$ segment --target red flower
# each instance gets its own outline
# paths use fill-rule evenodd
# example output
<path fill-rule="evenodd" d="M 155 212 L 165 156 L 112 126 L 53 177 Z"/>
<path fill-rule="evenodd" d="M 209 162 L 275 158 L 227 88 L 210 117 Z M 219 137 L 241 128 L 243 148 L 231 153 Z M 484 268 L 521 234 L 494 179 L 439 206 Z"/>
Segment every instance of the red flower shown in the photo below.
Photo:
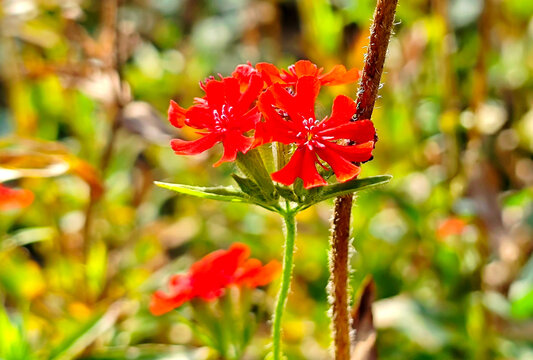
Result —
<path fill-rule="evenodd" d="M 356 103 L 351 99 L 342 95 L 335 97 L 331 116 L 319 121 L 315 116 L 314 105 L 320 89 L 320 80 L 315 77 L 303 76 L 296 84 L 296 92 L 293 96 L 284 86 L 277 83 L 273 85 L 259 97 L 258 106 L 265 118 L 265 122 L 258 124 L 256 131 L 256 145 L 262 144 L 274 141 L 286 144 L 296 144 L 296 149 L 287 165 L 280 170 L 272 174 L 273 180 L 286 185 L 292 184 L 298 176 L 302 179 L 307 189 L 328 184 L 317 171 L 316 163 L 327 169 L 319 159 L 328 164 L 334 172 L 338 181 L 343 182 L 353 179 L 360 173 L 360 167 L 352 163 L 366 161 L 371 158 L 375 139 L 375 128 L 370 120 L 350 121 L 356 110 Z M 349 140 L 351 144 L 346 146 L 339 144 L 337 140 Z"/>
<path fill-rule="evenodd" d="M 34 196 L 32 192 L 28 190 L 22 189 L 12 189 L 4 186 L 0 184 L 0 211 L 19 209 L 27 207 L 33 202 Z"/>
<path fill-rule="evenodd" d="M 269 284 L 280 271 L 281 265 L 276 261 L 272 261 L 264 266 L 256 259 L 248 259 L 250 251 L 246 245 L 239 243 L 235 243 L 227 250 L 218 250 L 211 253 L 192 265 L 188 273 L 175 275 L 169 281 L 169 293 L 158 291 L 154 293 L 150 306 L 150 311 L 155 315 L 160 315 L 170 311 L 195 298 L 200 298 L 207 301 L 213 300 L 223 295 L 226 287 L 233 285 L 253 288 Z"/>
<path fill-rule="evenodd" d="M 260 117 L 256 107 L 252 105 L 257 98 L 263 87 L 263 81 L 258 74 L 251 73 L 246 77 L 239 79 L 232 77 L 221 78 L 221 80 L 212 79 L 201 85 L 206 94 L 205 98 L 196 98 L 193 106 L 188 109 L 183 108 L 171 100 L 168 112 L 169 122 L 176 127 L 181 127 L 185 125 L 201 131 L 196 132 L 201 136 L 198 140 L 186 141 L 179 139 L 173 139 L 170 144 L 177 155 L 192 155 L 201 153 L 221 142 L 224 147 L 223 157 L 213 166 L 217 166 L 224 162 L 235 160 L 238 152 L 246 153 L 252 147 L 253 139 L 244 135 L 249 131 L 253 130 Z M 245 78 L 249 81 L 243 84 Z"/>
<path fill-rule="evenodd" d="M 359 70 L 354 68 L 348 71 L 346 69 L 343 65 L 336 65 L 329 72 L 322 74 L 323 68 L 319 68 L 314 64 L 307 60 L 300 60 L 293 65 L 289 66 L 288 70 L 280 70 L 274 65 L 267 63 L 257 63 L 256 68 L 261 74 L 265 82 L 269 85 L 276 83 L 293 86 L 301 78 L 305 76 L 311 76 L 317 78 L 320 82 L 321 85 L 337 85 L 356 82 L 360 76 Z"/>
<path fill-rule="evenodd" d="M 244 64 L 238 65 L 232 74 L 232 77 L 237 79 L 241 85 L 241 90 L 244 90 L 250 82 L 252 76 L 258 75 L 260 76 L 259 72 L 252 66 L 250 62 L 246 63 L 248 64 Z"/>

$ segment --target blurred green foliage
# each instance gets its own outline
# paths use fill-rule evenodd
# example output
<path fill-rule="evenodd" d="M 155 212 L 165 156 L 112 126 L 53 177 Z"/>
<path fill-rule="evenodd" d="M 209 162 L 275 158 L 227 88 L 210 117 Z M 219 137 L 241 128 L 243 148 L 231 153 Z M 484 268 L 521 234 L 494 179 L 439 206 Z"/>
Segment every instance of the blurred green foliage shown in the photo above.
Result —
<path fill-rule="evenodd" d="M 0 359 L 155 359 L 159 358 L 200 359 L 212 357 L 174 313 L 156 319 L 146 311 L 151 291 L 162 286 L 170 273 L 183 270 L 206 253 L 239 240 L 250 245 L 254 256 L 264 260 L 280 257 L 282 240 L 280 219 L 262 210 L 239 204 L 226 204 L 180 196 L 152 185 L 154 180 L 205 186 L 231 184 L 231 164 L 214 169 L 209 165 L 221 155 L 216 151 L 196 157 L 175 157 L 168 145 L 170 137 L 192 135 L 175 132 L 163 116 L 171 98 L 187 106 L 201 91 L 196 83 L 211 74 L 229 74 L 238 63 L 270 61 L 282 67 L 305 57 L 326 68 L 338 63 L 362 68 L 374 0 L 267 1 L 237 0 L 121 0 L 116 23 L 113 1 L 5 0 L 1 4 L 0 65 L 0 180 L 34 191 L 36 202 L 26 211 L 2 213 L 0 223 Z M 392 174 L 394 179 L 388 186 L 359 195 L 353 212 L 354 246 L 352 287 L 354 294 L 369 273 L 378 287 L 374 313 L 381 359 L 533 359 L 533 124 L 533 4 L 522 0 L 400 0 L 394 37 L 390 44 L 383 87 L 373 117 L 380 137 L 373 161 L 364 165 L 363 176 Z M 321 204 L 300 214 L 294 283 L 283 331 L 289 359 L 325 359 L 329 344 L 326 287 L 328 279 L 327 254 L 331 204 Z M 245 358 L 256 359 L 264 355 L 269 333 L 268 317 L 263 316 Z M 334 94 L 356 94 L 355 86 L 329 88 L 319 112 L 327 112 Z M 260 293 L 272 307 L 276 284 Z"/>

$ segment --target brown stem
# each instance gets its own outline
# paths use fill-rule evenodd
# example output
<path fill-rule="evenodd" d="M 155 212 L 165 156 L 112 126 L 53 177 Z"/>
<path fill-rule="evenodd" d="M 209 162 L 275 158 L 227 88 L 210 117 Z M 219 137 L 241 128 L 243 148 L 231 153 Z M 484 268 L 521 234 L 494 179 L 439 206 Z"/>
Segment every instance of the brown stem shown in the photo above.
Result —
<path fill-rule="evenodd" d="M 98 39 L 102 47 L 101 52 L 103 52 L 105 67 L 109 72 L 113 73 L 115 82 L 115 100 L 111 111 L 111 130 L 100 160 L 100 166 L 101 175 L 105 177 L 105 172 L 108 168 L 117 134 L 117 132 L 120 127 L 120 118 L 122 111 L 128 100 L 128 88 L 125 89 L 122 78 L 122 67 L 123 59 L 118 22 L 118 10 L 122 0 L 116 0 L 112 1 L 102 2 L 101 21 L 102 30 Z M 94 196 L 91 194 L 86 210 L 86 214 L 83 232 L 84 238 L 85 256 L 87 256 L 91 246 L 91 230 L 95 206 L 100 196 Z"/>
<path fill-rule="evenodd" d="M 348 297 L 349 255 L 350 219 L 353 198 L 352 194 L 338 197 L 335 202 L 334 215 L 332 226 L 330 266 L 331 276 L 331 285 L 333 334 L 336 360 L 350 360 L 350 321 L 348 309 Z M 399 0 L 378 0 L 371 29 L 370 41 L 365 60 L 365 64 L 357 97 L 357 108 L 355 116 L 355 120 L 371 118 L 380 85 L 381 76 L 394 21 L 396 7 Z"/>
<path fill-rule="evenodd" d="M 349 301 L 348 292 L 349 262 L 349 255 L 350 217 L 352 202 L 352 194 L 336 198 L 332 228 L 330 259 L 330 290 L 332 326 L 335 354 L 335 359 L 340 360 L 348 360 L 350 357 L 350 324 L 348 306 Z"/>

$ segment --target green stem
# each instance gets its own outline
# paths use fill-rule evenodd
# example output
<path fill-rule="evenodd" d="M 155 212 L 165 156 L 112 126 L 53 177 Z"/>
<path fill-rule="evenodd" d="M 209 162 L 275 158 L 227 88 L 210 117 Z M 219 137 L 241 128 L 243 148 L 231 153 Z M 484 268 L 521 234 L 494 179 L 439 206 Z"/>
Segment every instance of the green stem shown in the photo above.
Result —
<path fill-rule="evenodd" d="M 273 355 L 272 360 L 282 360 L 281 337 L 281 322 L 290 286 L 292 275 L 294 250 L 296 231 L 296 223 L 294 213 L 290 211 L 284 214 L 284 220 L 286 228 L 285 249 L 283 260 L 283 268 L 280 288 L 277 299 L 273 320 L 272 339 L 273 339 L 272 354 Z"/>

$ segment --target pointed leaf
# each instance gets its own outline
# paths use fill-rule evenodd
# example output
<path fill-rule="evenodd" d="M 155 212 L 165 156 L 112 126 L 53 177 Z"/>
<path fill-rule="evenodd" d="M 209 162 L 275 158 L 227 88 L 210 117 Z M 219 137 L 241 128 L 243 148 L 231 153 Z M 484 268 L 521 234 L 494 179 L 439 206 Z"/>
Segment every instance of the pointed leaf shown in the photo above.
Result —
<path fill-rule="evenodd" d="M 201 187 L 178 184 L 159 182 L 154 182 L 158 186 L 164 188 L 183 194 L 207 199 L 211 199 L 220 201 L 235 202 L 251 202 L 247 196 L 242 192 L 230 186 L 228 187 Z"/>
<path fill-rule="evenodd" d="M 347 182 L 330 185 L 319 188 L 320 191 L 307 199 L 302 209 L 308 207 L 313 204 L 335 197 L 352 193 L 386 184 L 392 179 L 392 175 L 381 175 L 360 179 L 355 179 Z"/>

